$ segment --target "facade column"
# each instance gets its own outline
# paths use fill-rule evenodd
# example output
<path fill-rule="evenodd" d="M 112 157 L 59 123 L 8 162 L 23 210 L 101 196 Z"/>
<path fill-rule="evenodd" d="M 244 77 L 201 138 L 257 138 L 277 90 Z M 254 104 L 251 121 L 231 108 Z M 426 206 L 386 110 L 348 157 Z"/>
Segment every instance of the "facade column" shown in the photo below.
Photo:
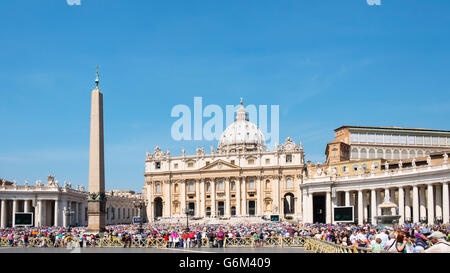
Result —
<path fill-rule="evenodd" d="M 350 193 L 349 191 L 345 191 L 345 206 L 350 206 Z"/>
<path fill-rule="evenodd" d="M 43 212 L 44 214 L 43 203 L 44 203 L 43 200 L 38 200 L 38 222 L 37 226 L 39 227 L 43 226 L 43 219 L 44 221 Z"/>
<path fill-rule="evenodd" d="M 181 202 L 180 206 L 181 210 L 180 212 L 183 214 L 186 214 L 188 209 L 186 206 L 186 184 L 188 183 L 187 180 L 182 180 L 181 185 Z"/>
<path fill-rule="evenodd" d="M 404 219 L 405 223 L 407 220 L 408 222 L 412 220 L 411 215 L 411 207 L 410 194 L 411 192 L 409 188 L 404 188 L 404 195 L 405 199 L 404 203 L 405 203 L 404 212 L 405 214 Z"/>
<path fill-rule="evenodd" d="M 332 216 L 331 193 L 332 192 L 328 191 L 326 193 L 326 222 L 327 224 L 331 224 L 332 222 Z"/>
<path fill-rule="evenodd" d="M 298 196 L 296 204 L 295 203 L 296 211 L 295 209 L 296 214 L 298 214 L 299 219 L 302 219 L 303 221 L 303 212 L 302 208 L 303 204 L 302 197 L 302 190 L 299 186 L 301 183 L 300 179 L 297 186 L 298 195 L 297 193 L 297 197 Z"/>
<path fill-rule="evenodd" d="M 201 181 L 197 179 L 194 183 L 195 183 L 195 194 L 196 200 L 195 209 L 195 213 L 196 217 L 200 217 L 201 215 L 201 200 L 200 198 L 201 194 L 200 189 L 200 185 Z"/>
<path fill-rule="evenodd" d="M 413 223 L 418 223 L 420 222 L 419 207 L 419 192 L 418 187 L 419 186 L 415 185 L 413 187 Z"/>
<path fill-rule="evenodd" d="M 363 192 L 363 222 L 367 223 L 368 221 L 368 194 L 367 192 Z M 369 198 L 370 200 L 370 197 Z"/>
<path fill-rule="evenodd" d="M 215 217 L 216 215 L 216 186 L 215 179 L 212 179 L 211 184 L 211 217 Z"/>
<path fill-rule="evenodd" d="M 31 200 L 24 200 L 24 212 L 31 212 Z"/>
<path fill-rule="evenodd" d="M 165 209 L 165 217 L 171 217 L 171 207 L 172 203 L 171 198 L 171 185 L 170 181 L 165 181 L 166 189 L 165 191 L 166 199 L 164 203 Z M 180 208 L 181 210 L 181 207 Z"/>
<path fill-rule="evenodd" d="M 59 220 L 60 218 L 59 213 L 60 207 L 59 200 L 55 200 L 54 203 L 55 201 L 54 205 L 55 203 L 54 210 L 54 216 L 55 214 L 54 221 L 54 225 L 56 226 L 60 226 Z"/>
<path fill-rule="evenodd" d="M 399 216 L 400 214 L 399 223 L 401 225 L 403 225 L 405 221 L 405 213 L 404 196 L 404 191 L 403 187 L 399 187 L 398 190 L 398 198 Z"/>
<path fill-rule="evenodd" d="M 392 203 L 396 203 L 395 200 L 395 189 L 390 189 L 390 200 Z M 391 208 L 391 213 L 392 215 L 396 215 L 397 213 L 396 208 Z"/>
<path fill-rule="evenodd" d="M 241 200 L 240 193 L 241 185 L 240 180 L 239 178 L 235 180 L 236 192 L 236 198 L 235 196 L 236 204 L 236 214 L 237 216 L 241 216 L 242 215 L 241 210 Z"/>
<path fill-rule="evenodd" d="M 377 196 L 376 189 L 372 189 L 371 192 L 371 205 L 370 203 L 371 209 L 371 224 L 376 226 L 377 222 L 375 217 L 377 216 Z"/>
<path fill-rule="evenodd" d="M 363 212 L 363 192 L 362 190 L 358 190 L 358 208 L 358 224 L 361 225 L 362 225 L 364 221 Z"/>
<path fill-rule="evenodd" d="M 426 202 L 425 187 L 421 186 L 423 187 L 419 187 L 419 195 L 420 213 L 420 221 L 422 221 L 426 220 L 427 216 L 426 209 Z"/>
<path fill-rule="evenodd" d="M 313 200 L 313 195 L 314 194 L 310 193 L 308 195 L 308 207 L 309 223 L 313 223 L 314 219 L 313 217 L 314 213 Z"/>
<path fill-rule="evenodd" d="M 242 215 L 246 217 L 247 215 L 247 182 L 245 177 L 243 178 L 242 179 Z"/>
<path fill-rule="evenodd" d="M 225 194 L 226 198 L 225 203 L 225 211 L 224 213 L 226 217 L 230 217 L 231 215 L 231 210 L 230 193 L 230 178 L 226 178 L 225 181 Z"/>
<path fill-rule="evenodd" d="M 263 202 L 262 197 L 261 184 L 261 180 L 260 176 L 257 176 L 256 179 L 257 196 L 256 207 L 256 214 L 257 216 L 261 216 L 263 214 L 262 211 L 262 204 Z"/>
<path fill-rule="evenodd" d="M 200 189 L 201 209 L 200 216 L 202 217 L 206 217 L 205 208 L 206 203 L 205 200 L 205 179 L 201 179 L 200 182 Z"/>
<path fill-rule="evenodd" d="M 443 219 L 442 208 L 442 188 L 441 184 L 438 184 L 434 187 L 436 188 L 435 197 L 436 197 L 435 204 L 435 215 L 436 219 L 441 220 Z"/>
<path fill-rule="evenodd" d="M 449 191 L 448 182 L 444 182 L 443 185 L 442 193 L 443 207 L 443 223 L 449 223 L 450 213 L 449 195 Z"/>
<path fill-rule="evenodd" d="M 15 213 L 18 212 L 18 200 L 16 199 L 13 200 L 12 215 L 12 227 L 15 227 Z"/>
<path fill-rule="evenodd" d="M 272 188 L 273 206 L 277 209 L 277 213 L 275 214 L 282 215 L 283 215 L 283 211 L 281 210 L 280 199 L 280 195 L 279 191 L 280 189 L 280 185 L 279 187 L 280 181 L 279 183 L 280 178 L 279 176 L 275 176 L 273 182 Z"/>
<path fill-rule="evenodd" d="M 334 215 L 334 209 L 337 205 L 338 207 L 338 194 L 333 188 L 332 190 L 332 197 L 331 195 L 332 201 L 331 213 L 332 219 L 332 224 L 335 224 Z"/>
<path fill-rule="evenodd" d="M 435 217 L 434 212 L 434 199 L 433 184 L 428 184 L 427 188 L 428 198 L 428 205 L 427 203 L 428 208 L 427 210 L 428 214 L 427 216 L 428 220 L 428 224 L 430 225 L 434 224 Z"/>
<path fill-rule="evenodd" d="M 79 204 L 78 202 L 74 202 L 74 219 L 75 217 L 74 221 L 75 226 L 79 226 Z"/>
<path fill-rule="evenodd" d="M 5 199 L 1 200 L 1 228 L 6 228 L 7 226 L 7 200 L 3 200 Z"/>

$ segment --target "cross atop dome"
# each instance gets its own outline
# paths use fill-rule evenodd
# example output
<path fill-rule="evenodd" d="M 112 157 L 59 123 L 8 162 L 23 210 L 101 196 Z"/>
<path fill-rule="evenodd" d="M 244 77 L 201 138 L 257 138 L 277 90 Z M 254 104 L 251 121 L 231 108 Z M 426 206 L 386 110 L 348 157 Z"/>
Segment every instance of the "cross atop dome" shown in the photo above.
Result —
<path fill-rule="evenodd" d="M 238 110 L 236 112 L 236 117 L 235 121 L 238 120 L 249 120 L 248 117 L 246 110 L 243 104 L 243 98 L 241 97 L 240 105 Z"/>

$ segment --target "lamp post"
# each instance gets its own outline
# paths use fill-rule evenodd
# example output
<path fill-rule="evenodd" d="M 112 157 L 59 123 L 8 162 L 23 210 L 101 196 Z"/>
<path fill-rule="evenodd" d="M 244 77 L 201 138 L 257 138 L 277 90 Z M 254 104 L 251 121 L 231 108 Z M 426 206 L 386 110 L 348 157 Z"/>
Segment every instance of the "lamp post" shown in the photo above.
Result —
<path fill-rule="evenodd" d="M 75 212 L 71 210 L 71 207 L 66 207 L 68 208 L 64 208 L 64 212 L 63 210 L 65 217 L 68 217 L 69 227 L 68 226 L 69 230 L 68 230 L 70 233 L 71 229 L 71 217 Z"/>
<path fill-rule="evenodd" d="M 186 231 L 189 231 L 189 222 L 188 222 L 190 211 L 189 206 L 189 202 L 186 202 L 186 203 L 185 207 L 184 212 L 186 215 Z"/>
<path fill-rule="evenodd" d="M 142 213 L 142 209 L 147 206 L 148 202 L 146 199 L 145 201 L 142 199 L 136 199 L 138 200 L 134 200 L 133 203 L 134 207 L 139 209 L 139 215 L 140 219 L 139 224 L 139 229 L 138 231 L 141 235 L 143 232 L 142 224 L 143 220 Z"/>

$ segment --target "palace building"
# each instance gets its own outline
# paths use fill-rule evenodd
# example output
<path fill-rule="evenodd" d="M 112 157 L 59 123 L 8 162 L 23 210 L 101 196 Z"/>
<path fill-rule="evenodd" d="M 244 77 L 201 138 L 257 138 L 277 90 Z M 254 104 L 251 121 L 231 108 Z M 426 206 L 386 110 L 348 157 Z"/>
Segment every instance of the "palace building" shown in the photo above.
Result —
<path fill-rule="evenodd" d="M 188 155 L 182 150 L 181 156 L 171 156 L 168 149 L 165 153 L 157 146 L 152 154 L 146 152 L 143 196 L 148 201 L 147 216 L 150 222 L 156 219 L 172 221 L 188 215 L 195 219 L 250 220 L 278 215 L 282 219 L 291 219 L 306 223 L 335 223 L 334 208 L 341 206 L 353 206 L 355 223 L 377 223 L 377 217 L 384 215 L 383 205 L 387 202 L 392 205 L 387 214 L 399 216 L 399 223 L 414 222 L 449 223 L 449 192 L 450 170 L 448 160 L 450 145 L 450 131 L 391 127 L 376 127 L 344 126 L 335 130 L 335 139 L 327 144 L 325 151 L 326 161 L 322 163 L 305 162 L 305 156 L 301 142 L 297 144 L 290 138 L 273 150 L 267 150 L 264 136 L 255 124 L 249 122 L 245 108 L 241 102 L 235 120 L 221 135 L 217 148 L 211 147 L 209 154 L 202 148 L 197 149 L 196 154 Z"/>

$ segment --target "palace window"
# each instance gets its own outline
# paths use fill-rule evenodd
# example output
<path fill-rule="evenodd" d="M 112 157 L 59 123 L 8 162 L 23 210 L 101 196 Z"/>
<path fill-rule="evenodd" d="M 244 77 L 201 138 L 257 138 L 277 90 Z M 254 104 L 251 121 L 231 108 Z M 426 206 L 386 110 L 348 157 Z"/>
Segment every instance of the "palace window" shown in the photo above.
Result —
<path fill-rule="evenodd" d="M 420 149 L 417 153 L 417 157 L 423 157 L 423 151 L 421 150 Z"/>
<path fill-rule="evenodd" d="M 392 154 L 391 150 L 386 150 L 385 153 L 385 159 L 392 159 Z"/>
<path fill-rule="evenodd" d="M 438 137 L 434 136 L 432 138 L 432 144 L 434 145 L 438 145 Z"/>
<path fill-rule="evenodd" d="M 249 183 L 249 189 L 251 190 L 255 189 L 255 187 L 254 180 L 250 180 Z"/>
<path fill-rule="evenodd" d="M 155 162 L 155 169 L 161 169 L 161 162 Z"/>
<path fill-rule="evenodd" d="M 408 142 L 407 144 L 411 145 L 415 144 L 415 136 L 408 135 L 407 143 Z"/>
<path fill-rule="evenodd" d="M 407 139 L 406 135 L 400 135 L 399 138 L 399 143 L 402 144 L 406 144 L 407 143 Z"/>
<path fill-rule="evenodd" d="M 393 155 L 393 159 L 398 160 L 400 156 L 400 154 L 398 150 L 394 150 Z"/>
<path fill-rule="evenodd" d="M 399 142 L 399 135 L 394 135 L 396 134 L 392 135 L 392 143 L 394 144 L 398 144 Z"/>
<path fill-rule="evenodd" d="M 371 159 L 375 158 L 375 150 L 374 149 L 370 149 L 369 152 L 369 158 Z"/>
<path fill-rule="evenodd" d="M 426 150 L 425 155 L 428 155 L 426 156 L 430 155 L 430 151 L 428 150 Z"/>
<path fill-rule="evenodd" d="M 423 141 L 424 137 L 422 136 L 416 136 L 415 140 L 415 144 L 420 145 L 424 144 L 423 143 Z"/>
<path fill-rule="evenodd" d="M 373 133 L 369 133 L 368 136 L 368 142 L 370 143 L 374 143 L 375 141 L 375 134 Z"/>
<path fill-rule="evenodd" d="M 415 152 L 414 150 L 411 150 L 409 154 L 410 154 L 409 157 L 410 158 L 415 158 L 416 157 Z"/>
<path fill-rule="evenodd" d="M 357 159 L 358 157 L 358 150 L 355 148 L 353 148 L 351 154 L 351 158 L 353 159 Z"/>
<path fill-rule="evenodd" d="M 405 150 L 403 150 L 401 154 L 402 159 L 404 159 L 408 158 L 408 152 Z"/>
<path fill-rule="evenodd" d="M 376 142 L 379 143 L 383 143 L 383 135 L 381 134 L 376 134 Z"/>
<path fill-rule="evenodd" d="M 384 134 L 384 143 L 389 144 L 393 141 L 392 140 L 391 134 Z"/>
<path fill-rule="evenodd" d="M 446 144 L 446 137 L 440 137 L 440 143 L 439 143 L 441 146 L 445 146 Z"/>
<path fill-rule="evenodd" d="M 224 189 L 224 185 L 223 180 L 219 180 L 218 183 L 218 189 L 219 191 L 223 191 Z"/>
<path fill-rule="evenodd" d="M 361 148 L 360 155 L 361 160 L 362 159 L 366 159 L 367 157 L 367 151 L 364 147 L 362 150 Z"/>
<path fill-rule="evenodd" d="M 377 158 L 383 158 L 383 150 L 382 149 L 378 149 L 377 154 Z"/>
<path fill-rule="evenodd" d="M 367 133 L 360 133 L 359 136 L 359 142 L 367 142 Z"/>
<path fill-rule="evenodd" d="M 292 155 L 286 155 L 286 163 L 291 163 L 292 161 Z"/>
<path fill-rule="evenodd" d="M 431 143 L 431 137 L 429 136 L 424 136 L 424 144 L 426 145 L 430 145 Z"/>
<path fill-rule="evenodd" d="M 353 133 L 353 131 L 350 135 L 350 139 L 352 143 L 358 142 L 358 133 Z"/>
<path fill-rule="evenodd" d="M 291 178 L 287 178 L 286 183 L 286 188 L 291 189 L 293 186 L 292 179 Z"/>

